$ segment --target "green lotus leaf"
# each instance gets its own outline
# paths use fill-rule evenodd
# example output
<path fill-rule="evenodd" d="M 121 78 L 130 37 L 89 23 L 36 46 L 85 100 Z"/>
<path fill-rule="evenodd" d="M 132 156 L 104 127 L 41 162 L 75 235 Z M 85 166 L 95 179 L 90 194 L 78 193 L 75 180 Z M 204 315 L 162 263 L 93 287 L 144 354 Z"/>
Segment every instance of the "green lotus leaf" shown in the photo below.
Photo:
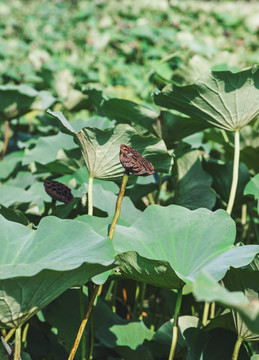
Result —
<path fill-rule="evenodd" d="M 53 217 L 46 217 L 41 220 L 37 230 L 33 230 L 20 224 L 11 222 L 0 216 L 0 223 L 2 235 L 0 239 L 1 252 L 0 273 L 0 327 L 17 327 L 27 320 L 40 309 L 44 307 L 72 285 L 82 285 L 92 277 L 111 268 L 114 258 L 112 244 L 109 238 L 101 236 L 87 224 L 74 220 L 63 220 Z"/>
<path fill-rule="evenodd" d="M 109 99 L 111 100 L 104 101 L 101 108 L 101 113 L 106 116 L 119 122 L 127 123 L 129 124 L 134 123 L 139 125 L 146 129 L 152 133 L 156 134 L 153 127 L 155 122 L 159 115 L 156 111 L 147 107 L 133 102 L 128 100 L 122 99 Z"/>
<path fill-rule="evenodd" d="M 254 286 L 248 290 L 250 294 L 255 293 L 257 298 L 250 299 L 241 291 L 230 291 L 218 284 L 216 280 L 211 275 L 206 272 L 202 271 L 197 277 L 193 285 L 193 294 L 198 301 L 210 301 L 208 302 L 216 301 L 237 311 L 249 329 L 254 333 L 252 338 L 250 334 L 241 333 L 244 337 L 249 335 L 247 340 L 258 340 L 258 336 L 254 336 L 259 333 L 259 312 L 258 289 L 258 272 L 249 271 L 250 274 L 254 273 L 253 280 L 247 278 L 247 285 L 254 282 Z M 244 278 L 240 279 L 236 279 L 235 282 L 243 285 L 238 287 L 234 286 L 240 290 L 245 283 L 243 282 Z M 236 315 L 236 326 L 240 331 L 240 319 L 238 324 Z M 239 276 L 242 271 L 238 269 L 237 273 Z M 256 291 L 253 290 L 256 285 Z M 248 329 L 241 329 L 246 331 Z"/>
<path fill-rule="evenodd" d="M 241 308 L 241 313 L 234 309 L 232 310 L 235 326 L 237 332 L 244 340 L 249 341 L 259 341 L 259 327 L 258 323 L 259 317 L 259 272 L 255 271 L 250 268 L 254 261 L 247 269 L 235 269 L 231 268 L 227 273 L 223 280 L 224 284 L 228 290 L 233 291 L 242 291 L 245 295 L 249 302 L 252 306 L 248 308 L 249 312 L 247 313 L 246 309 Z M 256 309 L 257 307 L 257 312 L 251 311 Z"/>
<path fill-rule="evenodd" d="M 174 148 L 176 142 L 186 137 L 201 131 L 211 126 L 210 124 L 205 122 L 181 115 L 168 112 L 169 111 L 161 111 L 161 113 L 159 116 L 160 127 L 161 127 L 160 133 L 160 137 L 164 140 L 166 144 L 168 149 Z"/>
<path fill-rule="evenodd" d="M 193 118 L 202 120 L 220 128 L 231 131 L 236 131 L 241 129 L 259 114 L 259 70 L 257 65 L 246 70 L 235 73 L 228 71 L 216 71 L 204 73 L 194 84 L 182 87 L 174 85 L 166 86 L 162 91 L 155 95 L 155 103 L 166 108 L 171 108 L 181 112 Z"/>
<path fill-rule="evenodd" d="M 6 207 L 13 206 L 18 206 L 25 203 L 30 204 L 29 209 L 26 210 L 27 213 L 41 214 L 45 208 L 44 201 L 48 203 L 51 199 L 47 194 L 44 189 L 43 183 L 35 182 L 28 190 L 24 190 L 24 189 L 16 186 L 12 186 L 7 184 L 3 184 L 0 188 L 0 194 L 1 204 Z"/>
<path fill-rule="evenodd" d="M 39 92 L 32 88 L 26 85 L 0 85 L 0 96 L 1 100 L 0 111 L 0 118 L 7 119 L 9 120 L 27 113 L 28 112 L 35 109 L 44 110 L 53 104 L 55 100 L 49 93 L 45 91 Z"/>
<path fill-rule="evenodd" d="M 1 160 L 0 165 L 0 179 L 6 179 L 15 169 L 22 161 L 24 155 L 24 151 L 16 151 L 9 154 L 8 154 Z"/>
<path fill-rule="evenodd" d="M 34 161 L 42 164 L 46 164 L 57 159 L 60 149 L 72 149 L 77 147 L 72 138 L 65 134 L 60 133 L 56 135 L 50 136 L 40 137 L 37 141 L 33 149 L 26 149 L 25 154 L 23 158 L 22 164 L 25 165 L 32 163 Z"/>
<path fill-rule="evenodd" d="M 235 239 L 235 223 L 223 209 L 213 212 L 203 208 L 192 211 L 177 205 L 171 205 L 167 207 L 163 207 L 156 205 L 151 205 L 142 213 L 130 227 L 116 226 L 113 242 L 117 254 L 116 259 L 118 265 L 125 276 L 138 280 L 145 281 L 154 285 L 171 288 L 178 288 L 182 286 L 183 282 L 192 283 L 201 270 L 206 270 L 219 281 L 223 277 L 230 266 L 239 267 L 249 264 L 259 251 L 259 245 L 250 245 L 237 248 L 233 246 Z"/>
<path fill-rule="evenodd" d="M 244 195 L 253 195 L 257 201 L 258 199 L 259 200 L 259 178 L 259 174 L 257 174 L 248 182 L 244 190 Z M 257 208 L 259 214 L 259 201 L 258 201 Z"/>
<path fill-rule="evenodd" d="M 93 128 L 85 128 L 78 132 L 76 132 L 62 114 L 49 111 L 47 112 L 60 120 L 64 130 L 77 138 L 86 164 L 91 178 L 107 179 L 110 180 L 122 177 L 124 170 L 119 160 L 120 145 L 125 144 L 129 145 L 136 149 L 143 156 L 154 165 L 155 170 L 166 173 L 170 171 L 172 158 L 169 154 L 163 141 L 153 136 L 145 137 L 141 136 L 130 126 L 126 124 L 120 124 L 112 129 L 104 130 Z"/>
<path fill-rule="evenodd" d="M 129 320 L 123 319 L 115 313 L 113 313 L 111 308 L 101 301 L 99 301 L 94 312 L 95 326 L 96 330 L 95 334 L 99 341 L 106 346 L 113 349 L 125 359 L 148 360 L 154 360 L 147 346 L 145 345 L 146 341 L 151 340 L 155 332 L 147 328 L 143 321 Z"/>
<path fill-rule="evenodd" d="M 182 155 L 182 156 L 177 157 L 176 163 L 177 171 L 177 180 L 175 188 L 175 196 L 173 200 L 174 203 L 188 208 L 192 210 L 200 207 L 204 207 L 212 209 L 215 204 L 216 199 L 215 195 L 211 189 L 212 179 L 210 175 L 203 170 L 201 164 L 199 151 L 195 150 Z"/>
<path fill-rule="evenodd" d="M 7 220 L 23 224 L 23 225 L 27 225 L 29 224 L 29 220 L 26 217 L 22 211 L 14 209 L 10 209 L 0 204 L 0 214 L 6 218 Z"/>

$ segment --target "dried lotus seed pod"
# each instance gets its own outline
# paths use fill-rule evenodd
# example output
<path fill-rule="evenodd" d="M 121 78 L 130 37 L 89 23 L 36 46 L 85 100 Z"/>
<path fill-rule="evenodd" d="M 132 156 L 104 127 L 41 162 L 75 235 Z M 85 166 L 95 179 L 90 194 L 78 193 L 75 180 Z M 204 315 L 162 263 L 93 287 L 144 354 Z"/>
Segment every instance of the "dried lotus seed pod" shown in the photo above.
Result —
<path fill-rule="evenodd" d="M 123 144 L 120 147 L 120 161 L 122 165 L 125 169 L 127 174 L 131 173 L 135 175 L 142 176 L 146 176 L 154 174 L 154 169 L 153 165 L 149 162 L 142 156 L 133 148 L 130 146 Z"/>
<path fill-rule="evenodd" d="M 61 202 L 63 202 L 67 204 L 73 201 L 73 196 L 70 189 L 65 185 L 59 182 L 48 179 L 46 179 L 45 181 L 44 179 L 44 184 L 45 190 L 50 197 L 55 201 L 57 200 Z"/>

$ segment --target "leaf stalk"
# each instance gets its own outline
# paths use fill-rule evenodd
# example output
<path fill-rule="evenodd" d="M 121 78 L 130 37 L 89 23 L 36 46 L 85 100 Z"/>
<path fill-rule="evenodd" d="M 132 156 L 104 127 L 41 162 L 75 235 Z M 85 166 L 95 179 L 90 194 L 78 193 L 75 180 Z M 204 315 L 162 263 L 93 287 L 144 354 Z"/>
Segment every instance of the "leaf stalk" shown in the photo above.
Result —
<path fill-rule="evenodd" d="M 21 348 L 21 327 L 18 327 L 15 331 L 15 347 L 14 360 L 20 360 Z"/>
<path fill-rule="evenodd" d="M 177 297 L 175 308 L 174 319 L 173 332 L 171 346 L 170 352 L 168 360 L 173 360 L 175 354 L 178 336 L 178 324 L 180 311 L 182 300 L 182 289 L 183 288 L 179 289 L 178 288 Z"/>
<path fill-rule="evenodd" d="M 89 177 L 88 190 L 88 215 L 92 216 L 93 214 L 93 177 L 91 176 Z"/>
<path fill-rule="evenodd" d="M 236 341 L 232 357 L 232 360 L 238 360 L 238 356 L 241 345 L 243 341 L 243 338 L 240 336 L 238 336 L 237 341 Z"/>
<path fill-rule="evenodd" d="M 235 135 L 235 143 L 234 154 L 233 169 L 233 173 L 231 189 L 228 203 L 226 211 L 231 215 L 235 199 L 238 182 L 239 165 L 240 151 L 240 134 L 239 130 L 236 130 Z"/>

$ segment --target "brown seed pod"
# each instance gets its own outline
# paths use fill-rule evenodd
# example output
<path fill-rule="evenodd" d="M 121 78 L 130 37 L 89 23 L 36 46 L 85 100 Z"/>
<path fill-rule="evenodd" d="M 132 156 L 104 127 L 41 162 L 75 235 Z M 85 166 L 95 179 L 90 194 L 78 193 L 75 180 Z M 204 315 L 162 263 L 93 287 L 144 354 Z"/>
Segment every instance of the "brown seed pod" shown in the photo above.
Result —
<path fill-rule="evenodd" d="M 146 176 L 154 174 L 154 166 L 143 157 L 133 148 L 130 146 L 123 144 L 120 147 L 120 161 L 122 165 L 125 169 L 127 174 L 131 173 L 135 175 L 142 176 Z"/>
<path fill-rule="evenodd" d="M 63 202 L 67 204 L 73 201 L 73 196 L 70 189 L 65 185 L 59 182 L 48 179 L 46 179 L 45 181 L 44 179 L 44 184 L 45 190 L 50 197 L 54 200 L 56 201 L 57 200 L 61 202 Z"/>

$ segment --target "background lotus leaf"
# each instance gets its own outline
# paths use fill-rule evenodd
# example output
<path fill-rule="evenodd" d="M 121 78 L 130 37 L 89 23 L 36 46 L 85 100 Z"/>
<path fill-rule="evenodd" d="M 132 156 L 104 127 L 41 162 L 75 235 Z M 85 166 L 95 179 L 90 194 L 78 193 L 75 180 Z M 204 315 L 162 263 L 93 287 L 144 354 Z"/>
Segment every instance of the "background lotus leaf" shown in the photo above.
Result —
<path fill-rule="evenodd" d="M 259 114 L 259 69 L 257 65 L 246 70 L 235 73 L 228 71 L 216 71 L 204 73 L 194 84 L 181 87 L 176 85 L 170 85 L 166 87 L 160 92 L 155 95 L 155 100 L 156 104 L 167 108 L 171 108 L 181 112 L 193 118 L 199 119 L 210 123 L 217 127 L 231 131 L 235 131 L 241 129 Z"/>
<path fill-rule="evenodd" d="M 52 105 L 55 100 L 55 98 L 45 91 L 39 92 L 33 88 L 26 85 L 0 85 L 0 96 L 1 100 L 0 111 L 0 118 L 9 120 L 22 115 L 34 109 L 43 110 L 47 108 Z"/>

